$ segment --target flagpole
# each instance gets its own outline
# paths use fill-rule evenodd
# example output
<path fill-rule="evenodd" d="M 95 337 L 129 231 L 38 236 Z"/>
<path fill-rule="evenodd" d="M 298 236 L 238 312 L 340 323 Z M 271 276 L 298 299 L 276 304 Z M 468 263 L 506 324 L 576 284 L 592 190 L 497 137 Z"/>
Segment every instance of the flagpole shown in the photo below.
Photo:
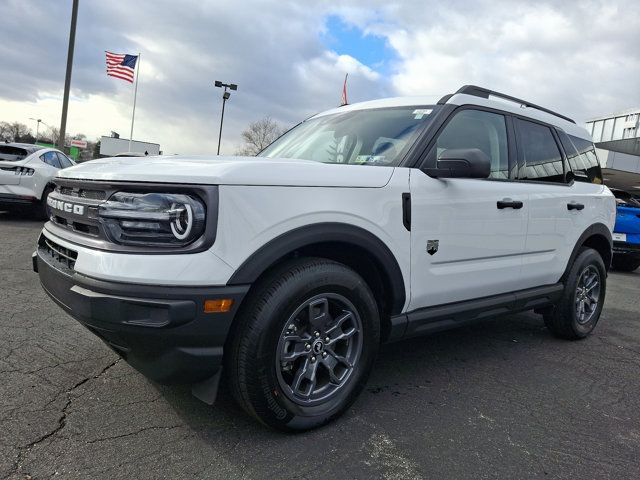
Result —
<path fill-rule="evenodd" d="M 132 114 L 130 134 L 128 152 L 131 152 L 132 144 L 132 139 L 134 126 L 135 112 L 137 96 L 137 92 L 139 75 L 141 55 L 139 51 L 138 56 L 136 63 L 136 78 L 134 92 L 134 97 Z"/>

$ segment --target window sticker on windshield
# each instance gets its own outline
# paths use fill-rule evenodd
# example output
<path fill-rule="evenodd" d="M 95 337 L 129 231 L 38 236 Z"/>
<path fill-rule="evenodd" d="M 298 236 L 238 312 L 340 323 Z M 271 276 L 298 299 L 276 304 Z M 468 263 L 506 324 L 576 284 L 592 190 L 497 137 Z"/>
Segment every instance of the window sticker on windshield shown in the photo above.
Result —
<path fill-rule="evenodd" d="M 424 115 L 429 115 L 432 111 L 432 109 L 416 109 L 411 113 L 414 115 L 414 119 L 418 120 L 422 119 Z"/>
<path fill-rule="evenodd" d="M 378 163 L 385 163 L 386 159 L 386 155 L 358 155 L 356 158 L 354 163 L 359 164 L 369 163 L 373 164 Z"/>

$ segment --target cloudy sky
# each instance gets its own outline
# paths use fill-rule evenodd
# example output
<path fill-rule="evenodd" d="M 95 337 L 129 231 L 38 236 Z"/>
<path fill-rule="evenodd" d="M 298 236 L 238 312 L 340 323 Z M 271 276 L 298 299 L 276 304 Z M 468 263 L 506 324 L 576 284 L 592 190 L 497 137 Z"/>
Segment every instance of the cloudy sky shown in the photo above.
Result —
<path fill-rule="evenodd" d="M 525 98 L 584 121 L 590 117 L 640 106 L 640 2 L 549 0 L 545 1 L 493 0 L 488 1 L 372 0 L 311 1 L 261 0 L 114 0 L 108 1 L 80 0 L 76 46 L 67 131 L 96 138 L 113 130 L 128 138 L 133 90 L 129 83 L 106 76 L 104 51 L 142 54 L 134 139 L 157 142 L 166 153 L 205 154 L 216 150 L 222 92 L 212 86 L 215 79 L 240 85 L 227 104 L 222 152 L 233 153 L 240 145 L 240 132 L 248 123 L 268 115 L 287 127 L 318 111 L 334 107 L 339 103 L 344 75 L 349 72 L 349 102 L 399 95 L 433 95 L 434 101 L 464 84 L 476 84 Z M 23 122 L 36 129 L 29 117 L 37 117 L 52 125 L 59 126 L 72 0 L 0 0 L 3 22 L 0 37 L 0 120 Z"/>

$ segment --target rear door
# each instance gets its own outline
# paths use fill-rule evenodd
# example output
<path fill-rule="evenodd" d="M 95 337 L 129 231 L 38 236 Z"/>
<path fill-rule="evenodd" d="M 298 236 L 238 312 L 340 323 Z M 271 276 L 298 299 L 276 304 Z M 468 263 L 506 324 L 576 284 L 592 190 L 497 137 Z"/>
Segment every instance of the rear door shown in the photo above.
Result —
<path fill-rule="evenodd" d="M 518 158 L 518 179 L 527 187 L 530 205 L 528 223 L 528 230 L 523 259 L 522 278 L 525 288 L 557 283 L 564 271 L 572 251 L 580 235 L 589 226 L 593 213 L 597 209 L 593 197 L 594 189 L 602 188 L 594 185 L 575 182 L 569 170 L 557 131 L 551 126 L 528 119 L 516 118 L 514 122 L 517 134 Z"/>
<path fill-rule="evenodd" d="M 525 245 L 528 207 L 526 188 L 510 179 L 515 159 L 515 149 L 509 134 L 512 130 L 507 118 L 499 112 L 464 107 L 456 111 L 437 135 L 422 167 L 434 167 L 438 156 L 447 149 L 466 148 L 478 148 L 488 155 L 492 163 L 491 179 L 448 178 L 444 179 L 431 178 L 420 169 L 412 169 L 410 179 L 411 203 L 411 297 L 409 310 L 500 294 L 522 289 L 520 274 L 523 250 Z"/>

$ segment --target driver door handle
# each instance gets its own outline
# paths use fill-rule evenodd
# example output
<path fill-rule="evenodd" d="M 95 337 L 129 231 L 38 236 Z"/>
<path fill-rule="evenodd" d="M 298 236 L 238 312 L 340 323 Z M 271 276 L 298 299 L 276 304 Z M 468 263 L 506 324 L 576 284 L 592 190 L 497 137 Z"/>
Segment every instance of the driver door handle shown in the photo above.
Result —
<path fill-rule="evenodd" d="M 505 198 L 505 199 L 497 201 L 497 208 L 500 209 L 511 208 L 516 209 L 520 209 L 524 206 L 522 201 L 515 201 L 509 198 Z"/>
<path fill-rule="evenodd" d="M 579 211 L 584 209 L 584 205 L 576 202 L 572 202 L 567 204 L 567 209 L 570 210 L 577 210 Z"/>

